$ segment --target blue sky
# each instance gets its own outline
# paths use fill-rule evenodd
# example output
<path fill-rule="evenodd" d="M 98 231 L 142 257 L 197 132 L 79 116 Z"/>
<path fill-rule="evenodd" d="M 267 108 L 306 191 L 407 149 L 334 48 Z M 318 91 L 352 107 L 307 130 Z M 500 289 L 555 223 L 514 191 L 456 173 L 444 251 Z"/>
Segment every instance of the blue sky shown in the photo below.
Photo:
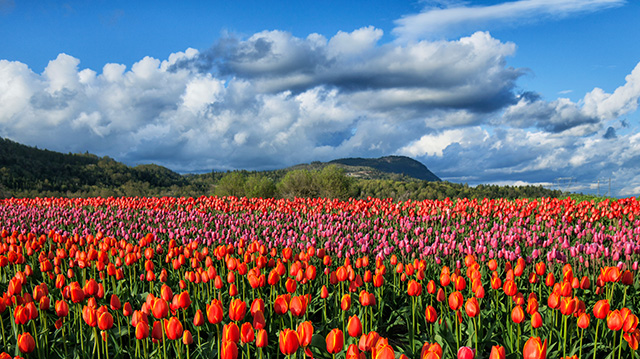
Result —
<path fill-rule="evenodd" d="M 109 156 L 133 165 L 154 162 L 181 172 L 235 169 L 273 169 L 304 162 L 354 156 L 375 157 L 392 154 L 407 155 L 422 161 L 437 175 L 452 182 L 557 185 L 560 177 L 572 177 L 571 190 L 595 194 L 597 182 L 611 178 L 614 196 L 634 196 L 640 194 L 640 139 L 637 108 L 640 91 L 640 47 L 634 44 L 640 33 L 640 5 L 637 1 L 609 0 L 419 1 L 286 1 L 185 2 L 153 1 L 0 1 L 0 135 L 30 145 L 66 152 L 89 152 Z"/>

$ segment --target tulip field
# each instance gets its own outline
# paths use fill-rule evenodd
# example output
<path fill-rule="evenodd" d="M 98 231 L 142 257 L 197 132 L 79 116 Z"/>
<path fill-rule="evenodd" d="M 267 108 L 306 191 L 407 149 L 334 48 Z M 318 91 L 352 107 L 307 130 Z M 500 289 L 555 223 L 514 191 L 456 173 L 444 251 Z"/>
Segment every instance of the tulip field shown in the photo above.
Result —
<path fill-rule="evenodd" d="M 640 333 L 637 314 L 640 308 L 638 265 L 640 258 L 640 202 L 634 198 L 597 202 L 566 199 L 420 201 L 297 199 L 292 200 L 203 197 L 199 198 L 100 198 L 78 199 L 45 198 L 0 200 L 0 358 L 180 358 L 358 359 L 525 358 L 636 358 Z"/>

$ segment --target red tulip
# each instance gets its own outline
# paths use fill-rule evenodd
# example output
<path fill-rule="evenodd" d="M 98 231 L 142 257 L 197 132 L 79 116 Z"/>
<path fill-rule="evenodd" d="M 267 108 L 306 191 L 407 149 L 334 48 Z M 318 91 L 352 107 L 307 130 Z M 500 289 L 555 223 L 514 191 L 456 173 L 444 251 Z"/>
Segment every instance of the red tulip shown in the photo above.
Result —
<path fill-rule="evenodd" d="M 362 332 L 362 324 L 360 320 L 357 315 L 354 315 L 349 318 L 347 325 L 347 330 L 350 336 L 356 338 L 361 336 Z"/>
<path fill-rule="evenodd" d="M 543 343 L 539 337 L 530 337 L 525 344 L 523 350 L 523 355 L 524 359 L 545 359 L 546 357 L 547 346 L 547 342 L 546 338 Z"/>
<path fill-rule="evenodd" d="M 343 332 L 338 329 L 334 329 L 329 332 L 326 338 L 326 343 L 327 351 L 331 354 L 336 354 L 343 350 L 344 340 Z"/>
<path fill-rule="evenodd" d="M 314 331 L 314 329 L 310 321 L 306 321 L 302 323 L 297 327 L 297 333 L 299 341 L 299 345 L 302 347 L 307 347 L 311 342 Z"/>
<path fill-rule="evenodd" d="M 163 319 L 164 318 L 168 315 L 169 307 L 166 300 L 162 298 L 156 298 L 153 304 L 152 311 L 152 312 L 155 318 L 159 319 Z"/>
<path fill-rule="evenodd" d="M 97 325 L 97 315 L 96 310 L 88 306 L 84 306 L 82 313 L 83 318 L 87 325 L 91 327 L 96 327 Z"/>
<path fill-rule="evenodd" d="M 113 318 L 111 314 L 107 312 L 103 312 L 98 318 L 98 325 L 99 329 L 104 331 L 105 330 L 111 329 L 113 325 Z"/>
<path fill-rule="evenodd" d="M 240 299 L 232 299 L 230 303 L 229 312 L 229 318 L 232 320 L 236 321 L 240 321 L 245 317 L 247 309 L 247 303 Z"/>
<path fill-rule="evenodd" d="M 614 331 L 618 331 L 622 328 L 624 324 L 623 319 L 621 315 L 619 310 L 615 310 L 610 312 L 607 318 L 607 325 L 609 329 Z"/>
<path fill-rule="evenodd" d="M 18 337 L 18 347 L 21 352 L 27 354 L 32 352 L 35 348 L 35 343 L 34 339 L 30 333 L 26 332 L 27 333 L 19 334 Z"/>
<path fill-rule="evenodd" d="M 586 313 L 584 313 L 579 316 L 577 324 L 579 328 L 585 329 L 589 326 L 590 322 L 590 315 Z"/>
<path fill-rule="evenodd" d="M 518 305 L 513 308 L 511 315 L 512 321 L 517 324 L 520 324 L 524 319 L 525 315 L 523 310 L 521 306 L 519 305 Z"/>
<path fill-rule="evenodd" d="M 60 317 L 65 317 L 67 316 L 69 311 L 69 307 L 65 300 L 56 300 L 55 307 L 55 311 L 57 316 Z"/>
<path fill-rule="evenodd" d="M 408 283 L 407 295 L 412 296 L 420 296 L 422 292 L 422 286 L 418 282 L 414 280 L 410 280 Z"/>
<path fill-rule="evenodd" d="M 259 329 L 256 336 L 256 347 L 261 348 L 267 347 L 268 343 L 268 336 L 266 330 L 262 329 Z"/>
<path fill-rule="evenodd" d="M 138 340 L 146 339 L 149 335 L 149 327 L 147 323 L 145 322 L 139 322 L 135 327 L 135 335 Z"/>
<path fill-rule="evenodd" d="M 474 297 L 468 299 L 465 305 L 465 310 L 466 314 L 470 317 L 476 317 L 479 313 L 480 309 L 479 304 L 476 298 Z"/>
<path fill-rule="evenodd" d="M 351 305 L 351 296 L 348 294 L 344 294 L 341 300 L 341 308 L 343 311 L 347 311 L 350 309 Z"/>
<path fill-rule="evenodd" d="M 595 305 L 593 311 L 594 316 L 598 319 L 605 319 L 609 313 L 610 309 L 610 307 L 609 303 L 607 299 L 603 299 L 595 303 Z"/>
<path fill-rule="evenodd" d="M 216 324 L 220 323 L 223 319 L 224 316 L 221 302 L 219 301 L 220 300 L 214 299 L 211 303 L 206 306 L 206 312 L 208 321 L 212 324 Z"/>
<path fill-rule="evenodd" d="M 289 304 L 286 298 L 287 297 L 283 295 L 279 295 L 274 302 L 274 310 L 278 315 L 282 315 L 286 313 L 287 313 Z"/>
<path fill-rule="evenodd" d="M 255 334 L 252 326 L 250 322 L 247 322 L 243 323 L 240 329 L 240 337 L 242 342 L 245 343 L 250 343 L 254 341 L 255 339 Z"/>
<path fill-rule="evenodd" d="M 451 309 L 455 311 L 456 311 L 461 308 L 464 303 L 464 299 L 461 293 L 457 291 L 453 291 L 449 296 L 448 302 Z"/>
<path fill-rule="evenodd" d="M 178 318 L 174 317 L 171 317 L 168 321 L 166 320 L 164 321 L 165 329 L 166 334 L 168 339 L 172 340 L 176 340 L 181 338 L 183 333 L 183 327 L 181 323 Z"/>
<path fill-rule="evenodd" d="M 235 322 L 231 322 L 231 323 L 224 325 L 223 330 L 222 338 L 226 341 L 231 341 L 237 343 L 240 339 L 240 333 L 239 328 Z"/>
<path fill-rule="evenodd" d="M 461 347 L 460 347 L 457 353 L 457 358 L 460 359 L 474 359 L 475 355 L 475 351 L 469 347 L 463 346 Z"/>
<path fill-rule="evenodd" d="M 203 325 L 204 323 L 204 316 L 201 310 L 199 308 L 194 315 L 193 324 L 195 327 L 199 327 Z"/>
<path fill-rule="evenodd" d="M 186 291 L 184 291 L 180 293 L 178 299 L 178 304 L 179 308 L 185 309 L 189 307 L 191 305 L 191 301 L 189 293 Z"/>
<path fill-rule="evenodd" d="M 280 332 L 279 339 L 279 347 L 281 351 L 284 355 L 290 355 L 296 352 L 299 346 L 299 340 L 297 332 L 290 329 L 286 328 Z"/>
<path fill-rule="evenodd" d="M 305 314 L 307 307 L 307 305 L 306 300 L 304 296 L 297 296 L 292 298 L 289 304 L 289 311 L 290 309 L 292 315 L 298 317 L 299 317 Z"/>
<path fill-rule="evenodd" d="M 238 350 L 236 342 L 230 341 L 223 341 L 221 347 L 221 359 L 237 359 L 238 355 Z"/>

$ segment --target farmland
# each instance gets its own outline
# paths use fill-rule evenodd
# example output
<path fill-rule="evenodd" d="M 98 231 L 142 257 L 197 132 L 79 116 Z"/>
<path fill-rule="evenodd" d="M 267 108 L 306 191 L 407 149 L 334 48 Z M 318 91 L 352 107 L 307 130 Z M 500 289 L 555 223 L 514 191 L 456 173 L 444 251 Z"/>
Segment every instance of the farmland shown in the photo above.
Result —
<path fill-rule="evenodd" d="M 7 199 L 0 201 L 0 322 L 4 357 L 57 358 L 126 358 L 130 357 L 179 358 L 274 358 L 287 357 L 344 358 L 526 358 L 599 357 L 633 358 L 638 345 L 638 261 L 640 250 L 640 204 L 635 198 L 597 202 L 545 198 L 526 200 L 435 200 L 395 202 L 391 200 L 253 199 L 231 197 L 159 198 Z"/>

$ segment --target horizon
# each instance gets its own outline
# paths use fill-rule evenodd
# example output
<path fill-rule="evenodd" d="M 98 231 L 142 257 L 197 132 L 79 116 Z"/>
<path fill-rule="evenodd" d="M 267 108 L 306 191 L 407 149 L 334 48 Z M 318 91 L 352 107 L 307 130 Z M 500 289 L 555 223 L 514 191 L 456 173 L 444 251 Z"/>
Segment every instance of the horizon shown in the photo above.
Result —
<path fill-rule="evenodd" d="M 640 93 L 640 49 L 628 41 L 640 32 L 640 3 L 624 0 L 557 0 L 469 1 L 441 0 L 410 2 L 280 2 L 269 4 L 247 0 L 226 4 L 176 4 L 169 2 L 42 2 L 36 5 L 10 0 L 0 1 L 0 29 L 5 40 L 0 50 L 0 136 L 25 145 L 57 151 L 107 156 L 129 165 L 154 163 L 183 174 L 235 169 L 260 170 L 284 168 L 303 163 L 355 157 L 368 158 L 402 155 L 420 162 L 441 179 L 474 186 L 480 184 L 561 186 L 561 181 L 571 181 L 573 191 L 596 195 L 599 183 L 612 180 L 612 197 L 627 197 L 640 195 L 640 117 L 637 110 Z"/>

